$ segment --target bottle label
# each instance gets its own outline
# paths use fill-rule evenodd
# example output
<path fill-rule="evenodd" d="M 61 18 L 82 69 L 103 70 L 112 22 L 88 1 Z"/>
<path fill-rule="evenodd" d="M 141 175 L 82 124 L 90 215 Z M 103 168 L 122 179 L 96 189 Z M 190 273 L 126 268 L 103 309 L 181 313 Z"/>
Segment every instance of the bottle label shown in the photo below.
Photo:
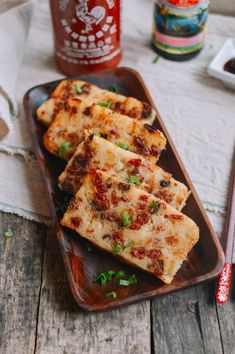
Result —
<path fill-rule="evenodd" d="M 61 0 L 59 3 L 60 19 L 60 25 L 63 32 L 63 42 L 56 54 L 62 59 L 70 63 L 86 65 L 103 63 L 112 59 L 120 53 L 120 30 L 119 26 L 120 20 L 120 10 L 119 6 L 115 6 L 114 0 L 71 0 Z"/>
<path fill-rule="evenodd" d="M 206 23 L 208 15 L 208 1 L 170 0 L 156 0 L 155 5 L 152 41 L 154 46 L 158 49 L 167 53 L 179 55 L 191 54 L 199 50 L 203 47 L 204 43 L 206 28 Z M 193 8 L 178 7 L 179 5 L 186 6 L 186 3 L 189 7 L 193 5 Z"/>

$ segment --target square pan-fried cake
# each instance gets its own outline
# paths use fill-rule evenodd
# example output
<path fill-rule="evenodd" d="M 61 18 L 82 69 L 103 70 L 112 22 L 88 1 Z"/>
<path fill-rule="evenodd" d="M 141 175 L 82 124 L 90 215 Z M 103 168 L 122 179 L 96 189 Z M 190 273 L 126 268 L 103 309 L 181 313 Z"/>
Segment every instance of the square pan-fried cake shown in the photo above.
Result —
<path fill-rule="evenodd" d="M 153 274 L 166 283 L 170 283 L 188 254 L 199 238 L 199 229 L 193 220 L 154 196 L 131 185 L 125 183 L 105 172 L 91 168 L 81 187 L 70 204 L 68 209 L 64 215 L 61 224 L 75 231 L 98 247 L 117 256 L 123 261 Z"/>
<path fill-rule="evenodd" d="M 87 131 L 85 133 L 85 140 L 78 146 L 74 155 L 68 163 L 66 168 L 59 177 L 59 187 L 66 192 L 74 195 L 80 187 L 88 169 L 93 168 L 97 168 L 101 170 L 106 171 L 112 175 L 116 175 L 119 179 L 126 183 L 133 184 L 163 200 L 177 209 L 181 210 L 185 204 L 190 192 L 184 184 L 174 179 L 171 174 L 166 172 L 157 165 L 147 161 L 144 157 L 123 149 L 101 137 Z"/>
<path fill-rule="evenodd" d="M 78 80 L 62 80 L 50 96 L 51 97 L 38 108 L 37 113 L 38 120 L 45 125 L 49 125 L 52 121 L 61 108 L 62 109 L 66 100 L 70 98 L 76 97 L 87 100 L 90 104 L 95 103 L 104 102 L 112 110 L 116 112 L 147 123 L 152 123 L 156 117 L 156 113 L 150 105 L 135 98 L 131 97 L 127 97 L 108 90 L 105 90 L 86 82 Z"/>
<path fill-rule="evenodd" d="M 68 161 L 75 151 L 77 146 L 84 138 L 84 133 L 85 129 L 90 129 L 93 133 L 97 133 L 114 143 L 127 149 L 144 156 L 151 161 L 156 162 L 160 155 L 166 144 L 166 139 L 161 131 L 148 124 L 144 124 L 137 120 L 132 119 L 128 117 L 112 111 L 105 107 L 87 102 L 76 98 L 66 100 L 66 105 L 59 112 L 49 127 L 43 138 L 44 145 L 48 151 Z"/>

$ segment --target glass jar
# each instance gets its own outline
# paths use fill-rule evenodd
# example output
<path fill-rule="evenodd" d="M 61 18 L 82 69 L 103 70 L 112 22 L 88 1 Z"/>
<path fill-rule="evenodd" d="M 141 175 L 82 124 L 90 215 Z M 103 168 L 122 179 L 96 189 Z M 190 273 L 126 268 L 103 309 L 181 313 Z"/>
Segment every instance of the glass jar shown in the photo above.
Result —
<path fill-rule="evenodd" d="M 152 38 L 152 45 L 155 51 L 165 58 L 179 61 L 191 59 L 197 55 L 201 50 L 203 48 L 206 30 L 206 23 L 208 15 L 208 11 L 209 1 L 205 0 L 200 1 L 198 0 L 156 0 L 154 6 L 154 20 Z"/>
<path fill-rule="evenodd" d="M 120 0 L 50 0 L 52 18 L 54 33 L 54 38 L 55 56 L 57 64 L 60 70 L 67 75 L 73 75 L 111 69 L 116 67 L 120 61 L 121 57 L 120 30 Z"/>

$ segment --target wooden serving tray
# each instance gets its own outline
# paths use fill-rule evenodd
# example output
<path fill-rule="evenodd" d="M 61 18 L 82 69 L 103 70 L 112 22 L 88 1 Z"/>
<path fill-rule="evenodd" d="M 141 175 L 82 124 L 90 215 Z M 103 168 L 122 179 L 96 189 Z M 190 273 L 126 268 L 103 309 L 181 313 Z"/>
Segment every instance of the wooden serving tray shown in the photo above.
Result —
<path fill-rule="evenodd" d="M 24 106 L 32 137 L 35 151 L 45 188 L 45 192 L 54 222 L 57 236 L 60 246 L 72 294 L 79 306 L 85 310 L 90 311 L 110 310 L 118 307 L 165 294 L 191 286 L 213 278 L 219 275 L 224 263 L 224 255 L 220 244 L 213 230 L 201 203 L 189 178 L 168 133 L 158 112 L 155 124 L 164 134 L 168 140 L 167 149 L 160 158 L 159 165 L 172 174 L 177 179 L 188 186 L 192 193 L 183 212 L 194 220 L 200 228 L 200 239 L 189 255 L 188 260 L 183 263 L 174 280 L 169 286 L 151 275 L 137 270 L 120 262 L 114 257 L 96 249 L 88 250 L 86 241 L 73 232 L 61 227 L 59 221 L 62 215 L 60 206 L 66 195 L 57 188 L 57 178 L 65 167 L 65 163 L 47 152 L 42 145 L 42 138 L 45 128 L 36 120 L 36 108 L 44 102 L 60 81 L 56 81 L 34 87 L 27 92 L 24 97 Z M 120 93 L 129 96 L 148 102 L 157 111 L 149 93 L 139 74 L 130 68 L 118 68 L 112 71 L 88 75 L 83 75 L 76 77 L 107 89 L 114 84 L 118 87 Z M 123 270 L 129 275 L 135 273 L 138 279 L 138 284 L 126 287 L 118 285 L 116 280 L 107 283 L 103 286 L 94 281 L 94 275 L 101 272 L 105 272 L 111 270 Z M 118 296 L 114 299 L 104 296 L 105 292 L 115 290 Z"/>

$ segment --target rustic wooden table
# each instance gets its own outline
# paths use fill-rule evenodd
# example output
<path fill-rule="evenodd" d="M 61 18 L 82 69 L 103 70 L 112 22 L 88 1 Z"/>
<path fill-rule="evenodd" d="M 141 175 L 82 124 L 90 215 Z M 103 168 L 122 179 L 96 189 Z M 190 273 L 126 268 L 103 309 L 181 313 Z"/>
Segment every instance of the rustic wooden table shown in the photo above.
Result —
<path fill-rule="evenodd" d="M 10 238 L 0 237 L 0 353 L 5 354 L 81 354 L 131 354 L 154 353 L 158 354 L 171 353 L 177 354 L 188 353 L 198 354 L 202 353 L 229 354 L 235 353 L 235 286 L 230 300 L 225 306 L 219 306 L 214 302 L 215 282 L 208 283 L 151 301 L 147 301 L 107 313 L 91 314 L 82 312 L 73 301 L 68 285 L 56 237 L 53 231 L 37 223 L 28 221 L 14 215 L 4 213 L 0 213 L 0 236 L 10 226 L 14 232 L 14 237 Z"/>

